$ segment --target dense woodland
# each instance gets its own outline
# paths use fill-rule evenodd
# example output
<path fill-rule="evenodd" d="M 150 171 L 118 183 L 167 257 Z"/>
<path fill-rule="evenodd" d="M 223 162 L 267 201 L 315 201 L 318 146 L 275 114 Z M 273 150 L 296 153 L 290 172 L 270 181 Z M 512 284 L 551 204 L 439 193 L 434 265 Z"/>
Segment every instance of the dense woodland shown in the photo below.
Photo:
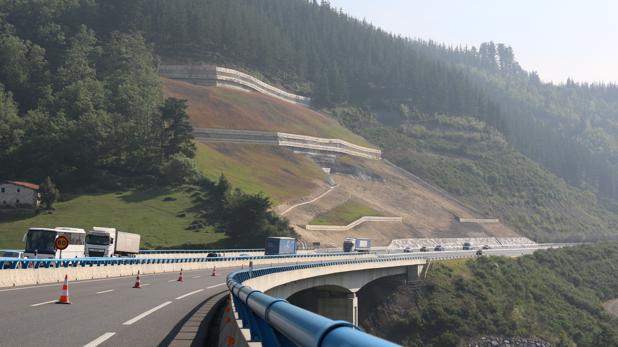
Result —
<path fill-rule="evenodd" d="M 474 260 L 437 264 L 429 273 L 427 280 L 419 287 L 393 282 L 394 290 L 381 288 L 368 299 L 377 301 L 366 310 L 370 313 L 362 323 L 370 332 L 408 346 L 466 346 L 469 339 L 481 336 L 502 336 L 509 337 L 532 336 L 539 337 L 555 346 L 618 346 L 618 318 L 612 316 L 603 309 L 602 304 L 608 300 L 618 297 L 618 281 L 614 275 L 618 258 L 618 243 L 605 243 L 558 250 L 539 251 L 534 254 L 516 259 L 497 257 L 485 257 Z M 372 293 L 361 293 L 361 311 L 364 296 Z"/>

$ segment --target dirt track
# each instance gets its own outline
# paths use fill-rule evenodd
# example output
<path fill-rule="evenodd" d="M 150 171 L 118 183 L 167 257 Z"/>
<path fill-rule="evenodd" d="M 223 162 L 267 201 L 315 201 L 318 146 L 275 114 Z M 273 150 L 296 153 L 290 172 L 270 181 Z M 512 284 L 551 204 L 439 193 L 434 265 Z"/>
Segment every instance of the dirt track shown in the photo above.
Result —
<path fill-rule="evenodd" d="M 356 175 L 337 173 L 330 176 L 339 185 L 330 193 L 313 203 L 301 206 L 287 213 L 286 217 L 296 226 L 297 231 L 306 242 L 319 242 L 323 245 L 334 246 L 340 245 L 344 238 L 351 236 L 372 238 L 375 245 L 387 245 L 393 238 L 436 237 L 477 237 L 488 236 L 511 237 L 518 236 L 515 232 L 500 223 L 484 225 L 472 223 L 460 223 L 456 221 L 456 216 L 467 218 L 478 217 L 475 213 L 456 202 L 415 182 L 381 161 L 361 160 L 357 161 L 364 172 L 360 175 Z M 301 227 L 319 214 L 327 211 L 343 203 L 352 197 L 363 200 L 366 204 L 389 215 L 403 217 L 403 224 L 389 223 L 365 223 L 351 231 L 340 232 L 308 231 Z M 314 196 L 320 195 L 317 191 Z"/>

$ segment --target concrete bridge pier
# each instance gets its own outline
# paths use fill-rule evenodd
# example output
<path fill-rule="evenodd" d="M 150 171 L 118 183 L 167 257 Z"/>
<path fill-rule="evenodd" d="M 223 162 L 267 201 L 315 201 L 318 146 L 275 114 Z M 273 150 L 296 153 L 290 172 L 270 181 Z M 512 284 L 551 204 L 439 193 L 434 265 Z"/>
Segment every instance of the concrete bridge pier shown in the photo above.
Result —
<path fill-rule="evenodd" d="M 355 293 L 337 293 L 341 295 L 325 297 L 318 297 L 318 306 L 317 313 L 335 320 L 344 320 L 352 323 L 358 326 L 358 299 Z"/>

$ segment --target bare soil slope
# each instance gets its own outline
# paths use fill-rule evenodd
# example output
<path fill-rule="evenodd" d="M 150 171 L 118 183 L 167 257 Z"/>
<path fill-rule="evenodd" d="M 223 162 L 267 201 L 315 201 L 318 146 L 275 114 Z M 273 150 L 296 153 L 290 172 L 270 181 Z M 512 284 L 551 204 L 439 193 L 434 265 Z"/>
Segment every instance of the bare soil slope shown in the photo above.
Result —
<path fill-rule="evenodd" d="M 478 217 L 474 212 L 456 202 L 413 181 L 382 161 L 357 160 L 356 172 L 337 173 L 336 167 L 331 177 L 338 185 L 333 191 L 322 198 L 310 204 L 300 206 L 288 212 L 286 216 L 296 227 L 298 233 L 308 242 L 319 242 L 323 245 L 339 246 L 345 237 L 351 236 L 372 238 L 377 245 L 386 246 L 393 238 L 408 238 L 473 237 L 493 236 L 504 237 L 514 237 L 518 236 L 514 231 L 500 223 L 494 224 L 459 223 L 455 217 L 471 218 Z M 387 215 L 403 216 L 403 224 L 393 223 L 365 223 L 350 231 L 307 231 L 303 227 L 319 214 L 326 212 L 352 198 L 358 199 Z M 276 209 L 280 211 L 287 209 L 287 205 L 282 205 Z"/>
<path fill-rule="evenodd" d="M 361 137 L 356 135 L 341 125 L 332 118 L 303 106 L 291 104 L 281 100 L 254 92 L 250 92 L 229 88 L 200 86 L 181 81 L 162 78 L 166 95 L 188 100 L 188 111 L 194 126 L 200 128 L 216 128 L 273 131 L 287 132 L 304 135 L 328 138 L 339 138 L 358 145 L 374 147 Z"/>

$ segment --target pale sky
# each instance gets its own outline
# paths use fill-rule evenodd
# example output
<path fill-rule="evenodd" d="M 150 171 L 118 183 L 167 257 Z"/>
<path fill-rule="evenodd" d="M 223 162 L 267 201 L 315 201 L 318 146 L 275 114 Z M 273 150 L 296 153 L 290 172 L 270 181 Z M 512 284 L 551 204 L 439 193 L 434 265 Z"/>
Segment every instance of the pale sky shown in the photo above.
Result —
<path fill-rule="evenodd" d="M 478 47 L 480 43 L 490 41 L 501 42 L 513 47 L 517 59 L 525 70 L 536 71 L 544 81 L 563 82 L 569 77 L 577 81 L 600 82 L 618 82 L 618 0 L 610 0 L 422 0 L 329 0 L 332 6 L 360 19 L 364 19 L 387 31 L 414 38 L 428 39 L 453 45 L 465 45 Z"/>

